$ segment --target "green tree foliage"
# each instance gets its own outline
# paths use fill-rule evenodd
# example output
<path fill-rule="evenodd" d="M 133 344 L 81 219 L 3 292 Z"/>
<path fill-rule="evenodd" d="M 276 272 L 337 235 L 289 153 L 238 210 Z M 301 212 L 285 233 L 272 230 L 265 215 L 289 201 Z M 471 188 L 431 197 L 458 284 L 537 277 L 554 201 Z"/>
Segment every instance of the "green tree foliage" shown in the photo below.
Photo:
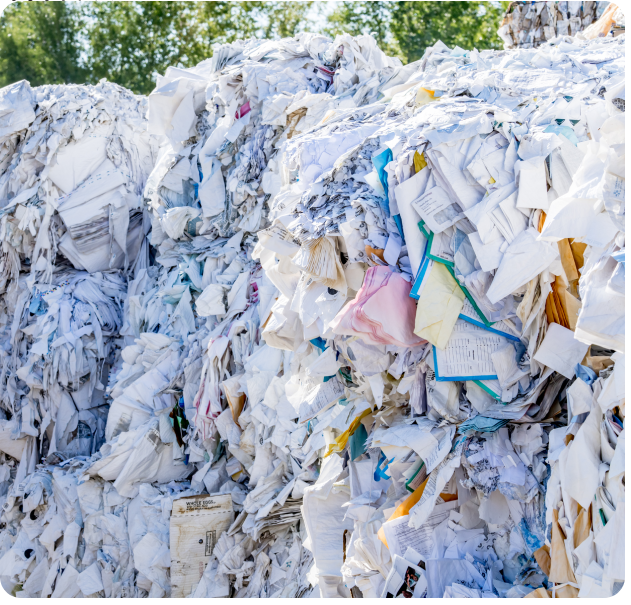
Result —
<path fill-rule="evenodd" d="M 501 44 L 496 32 L 505 2 L 398 2 L 376 1 L 336 2 L 332 14 L 325 15 L 322 4 L 311 2 L 220 1 L 212 2 L 175 1 L 100 1 L 96 2 L 17 2 L 7 8 L 0 19 L 0 87 L 21 79 L 28 79 L 33 86 L 48 83 L 94 83 L 103 78 L 116 82 L 138 93 L 147 94 L 154 88 L 156 73 L 163 73 L 169 65 L 189 67 L 211 56 L 213 45 L 251 37 L 276 38 L 291 36 L 306 30 L 334 35 L 343 31 L 353 34 L 373 33 L 381 47 L 389 54 L 400 56 L 405 63 L 421 58 L 426 47 L 440 39 L 450 46 L 458 45 L 464 48 L 498 48 Z"/>
<path fill-rule="evenodd" d="M 106 1 L 102 2 L 19 2 L 7 8 L 0 19 L 0 87 L 20 79 L 28 79 L 31 84 L 81 82 L 94 83 L 103 78 L 122 84 L 137 93 L 147 94 L 155 87 L 155 74 L 164 72 L 169 65 L 189 67 L 211 56 L 213 44 L 229 42 L 239 38 L 292 36 L 308 24 L 306 16 L 313 2 L 243 2 L 225 1 L 205 2 L 183 1 Z"/>
<path fill-rule="evenodd" d="M 282 1 L 280 2 L 257 2 L 257 9 L 264 22 L 261 32 L 265 38 L 280 38 L 292 36 L 301 31 L 318 31 L 321 29 L 318 24 L 310 23 L 308 19 L 309 12 L 314 2 L 302 2 Z"/>
<path fill-rule="evenodd" d="M 400 55 L 398 46 L 391 33 L 392 9 L 393 2 L 375 1 L 346 1 L 336 3 L 336 8 L 328 17 L 328 22 L 324 32 L 331 36 L 344 32 L 356 35 L 369 33 L 373 34 L 379 45 L 384 51 L 391 55 Z"/>
<path fill-rule="evenodd" d="M 309 3 L 283 2 L 222 2 L 163 1 L 123 2 L 88 2 L 85 11 L 93 25 L 89 27 L 91 80 L 97 80 L 102 77 L 122 83 L 136 92 L 147 94 L 155 87 L 155 74 L 164 72 L 169 65 L 190 67 L 211 56 L 213 44 L 229 42 L 239 38 L 293 36 L 303 19 Z"/>
<path fill-rule="evenodd" d="M 85 80 L 86 71 L 82 61 L 82 47 L 80 40 L 83 18 L 80 10 L 76 3 L 55 2 L 17 2 L 7 7 L 0 18 L 0 87 L 26 78 L 33 85 L 78 82 Z"/>
<path fill-rule="evenodd" d="M 502 48 L 502 44 L 496 32 L 507 2 L 443 1 L 405 1 L 401 2 L 387 1 L 360 1 L 356 2 L 340 2 L 329 17 L 328 30 L 332 35 L 344 31 L 354 34 L 373 32 L 381 47 L 392 54 L 397 55 L 406 63 L 421 58 L 426 48 L 439 40 L 450 46 L 458 45 L 466 49 Z"/>
<path fill-rule="evenodd" d="M 146 94 L 155 86 L 153 72 L 163 72 L 170 65 L 181 65 L 188 66 L 197 62 L 209 46 L 204 27 L 198 18 L 199 9 L 196 2 L 134 2 L 115 1 L 90 3 L 83 8 L 91 23 L 88 29 L 89 44 L 90 80 L 97 81 L 102 78 L 121 83 L 136 92 Z"/>
<path fill-rule="evenodd" d="M 499 48 L 503 46 L 497 34 L 497 29 L 504 11 L 500 3 L 456 1 L 446 1 L 444 2 L 393 2 L 391 31 L 401 50 L 404 61 L 411 62 L 421 58 L 426 48 L 440 39 L 449 46 L 457 45 L 465 49 L 476 48 L 480 49 Z"/>

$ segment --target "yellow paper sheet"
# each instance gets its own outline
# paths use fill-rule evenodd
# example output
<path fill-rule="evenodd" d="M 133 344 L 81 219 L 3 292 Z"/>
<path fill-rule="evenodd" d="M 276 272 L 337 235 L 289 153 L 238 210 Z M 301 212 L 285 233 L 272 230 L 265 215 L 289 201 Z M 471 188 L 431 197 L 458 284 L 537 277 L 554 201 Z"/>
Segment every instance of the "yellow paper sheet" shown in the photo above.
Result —
<path fill-rule="evenodd" d="M 371 414 L 372 414 L 372 409 L 366 409 L 356 418 L 352 422 L 348 429 L 337 437 L 336 437 L 334 442 L 328 444 L 326 452 L 323 457 L 324 459 L 334 452 L 340 452 L 344 450 L 350 437 L 358 428 L 363 418 Z"/>
<path fill-rule="evenodd" d="M 416 150 L 413 157 L 414 162 L 415 174 L 419 173 L 419 172 L 428 165 L 425 159 L 424 153 L 420 153 Z"/>
<path fill-rule="evenodd" d="M 433 266 L 427 283 L 422 292 L 418 302 L 414 333 L 420 337 L 425 339 L 440 349 L 445 348 L 463 306 L 465 295 L 445 266 L 441 263 L 435 262 Z"/>
<path fill-rule="evenodd" d="M 417 92 L 416 99 L 416 106 L 419 107 L 427 104 L 434 101 L 438 100 L 438 98 L 434 96 L 435 92 L 424 88 L 420 88 Z"/>

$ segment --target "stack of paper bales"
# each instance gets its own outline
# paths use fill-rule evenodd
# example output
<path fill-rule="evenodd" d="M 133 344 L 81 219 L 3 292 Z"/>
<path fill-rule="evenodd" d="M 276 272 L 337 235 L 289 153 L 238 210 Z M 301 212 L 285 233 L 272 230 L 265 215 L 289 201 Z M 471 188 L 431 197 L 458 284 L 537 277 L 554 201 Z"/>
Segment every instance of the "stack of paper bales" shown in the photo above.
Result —
<path fill-rule="evenodd" d="M 31 89 L 23 82 L 1 91 L 3 230 L 3 410 L 0 469 L 0 578 L 6 590 L 22 597 L 606 597 L 618 593 L 624 581 L 624 419 L 625 121 L 624 36 L 583 39 L 558 30 L 540 47 L 497 52 L 449 48 L 440 41 L 407 67 L 382 53 L 371 36 L 328 38 L 310 33 L 278 41 L 241 41 L 216 47 L 212 58 L 191 69 L 169 68 L 146 102 L 112 85 Z"/>
<path fill-rule="evenodd" d="M 44 479 L 60 461 L 84 459 L 98 452 L 104 443 L 109 401 L 104 397 L 110 369 L 119 351 L 128 276 L 149 264 L 149 247 L 144 236 L 150 226 L 141 200 L 145 182 L 154 164 L 154 150 L 158 148 L 146 131 L 146 100 L 116 85 L 103 82 L 96 86 L 44 86 L 32 89 L 25 80 L 0 90 L 0 231 L 2 240 L 0 290 L 0 330 L 2 337 L 0 392 L 0 450 L 4 469 L 0 499 L 7 517 L 3 529 L 3 553 L 20 536 L 12 510 L 37 522 L 38 529 L 28 530 L 28 540 L 36 540 L 48 522 L 54 523 L 48 534 L 67 527 L 55 521 L 55 508 L 46 507 L 42 489 L 53 499 L 54 483 Z M 31 509 L 48 510 L 48 518 L 22 505 L 29 498 L 28 486 L 34 480 L 40 487 Z M 5 567 L 5 589 L 13 590 L 19 563 Z M 36 556 L 38 565 L 48 559 L 39 545 Z M 17 575 L 33 570 L 34 557 Z M 63 498 L 63 487 L 54 493 Z M 55 536 L 49 547 L 53 556 Z"/>
<path fill-rule="evenodd" d="M 505 14 L 498 32 L 504 43 L 505 48 L 535 48 L 559 36 L 576 36 L 590 27 L 605 11 L 611 3 L 600 1 L 560 1 L 556 0 L 535 2 L 517 1 L 510 3 Z"/>

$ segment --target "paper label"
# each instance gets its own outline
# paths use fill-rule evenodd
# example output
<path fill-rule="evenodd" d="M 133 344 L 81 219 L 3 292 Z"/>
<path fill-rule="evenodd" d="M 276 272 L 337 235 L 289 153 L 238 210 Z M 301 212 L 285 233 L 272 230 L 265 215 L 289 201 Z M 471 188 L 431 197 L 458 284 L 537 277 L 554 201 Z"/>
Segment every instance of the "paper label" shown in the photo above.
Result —
<path fill-rule="evenodd" d="M 194 585 L 199 582 L 220 536 L 232 524 L 234 517 L 231 494 L 227 494 L 205 495 L 195 496 L 174 500 L 170 526 L 171 568 L 171 598 L 180 598 L 188 596 Z"/>
<path fill-rule="evenodd" d="M 305 400 L 300 404 L 299 411 L 299 423 L 304 423 L 316 416 L 320 412 L 328 408 L 336 401 L 344 395 L 344 387 L 339 380 L 335 377 L 324 383 L 322 383 L 308 393 Z"/>

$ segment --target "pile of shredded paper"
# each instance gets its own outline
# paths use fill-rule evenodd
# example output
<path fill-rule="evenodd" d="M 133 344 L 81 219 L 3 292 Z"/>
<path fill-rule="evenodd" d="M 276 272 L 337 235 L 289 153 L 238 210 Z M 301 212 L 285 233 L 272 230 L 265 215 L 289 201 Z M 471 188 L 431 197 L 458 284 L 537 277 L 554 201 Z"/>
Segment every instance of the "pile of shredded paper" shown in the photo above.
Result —
<path fill-rule="evenodd" d="M 0 90 L 0 579 L 4 590 L 19 597 L 609 597 L 624 584 L 625 36 L 577 37 L 554 16 L 557 30 L 545 31 L 539 48 L 472 52 L 438 42 L 409 66 L 385 55 L 370 35 L 327 37 L 308 33 L 277 41 L 248 40 L 215 47 L 213 57 L 190 69 L 169 68 L 147 100 L 113 84 L 30 87 L 25 80 Z"/>

